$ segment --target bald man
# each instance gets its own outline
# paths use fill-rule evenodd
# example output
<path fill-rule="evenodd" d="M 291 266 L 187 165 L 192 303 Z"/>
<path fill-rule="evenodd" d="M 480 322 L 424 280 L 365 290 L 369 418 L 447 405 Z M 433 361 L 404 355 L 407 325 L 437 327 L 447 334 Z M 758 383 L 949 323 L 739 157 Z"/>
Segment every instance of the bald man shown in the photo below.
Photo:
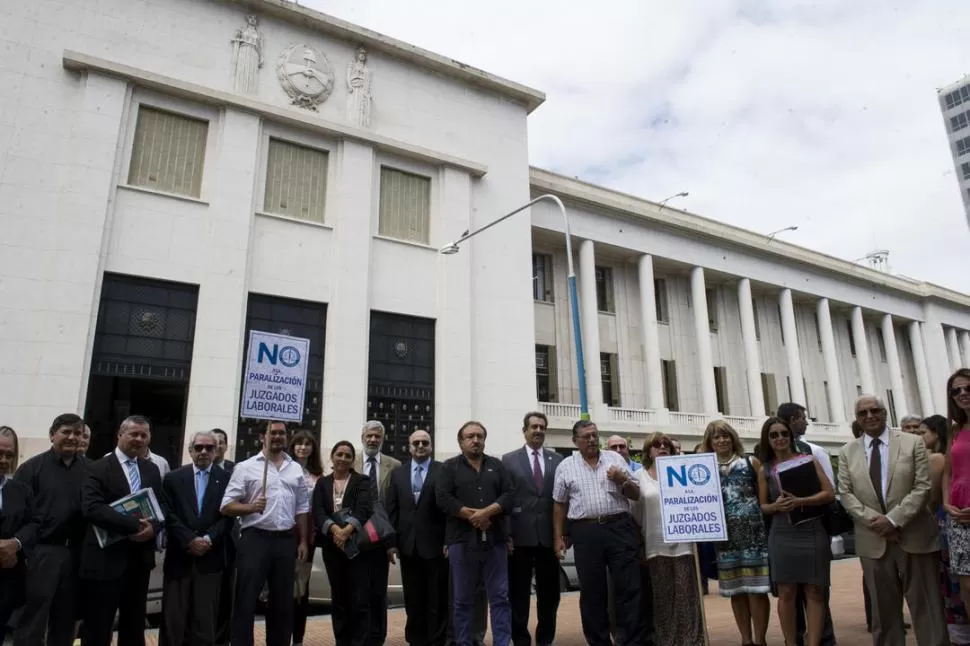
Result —
<path fill-rule="evenodd" d="M 627 440 L 618 435 L 612 435 L 607 442 L 607 448 L 619 454 L 625 459 L 629 466 L 631 472 L 635 472 L 641 469 L 642 465 L 638 462 L 632 459 L 629 452 L 629 446 Z"/>

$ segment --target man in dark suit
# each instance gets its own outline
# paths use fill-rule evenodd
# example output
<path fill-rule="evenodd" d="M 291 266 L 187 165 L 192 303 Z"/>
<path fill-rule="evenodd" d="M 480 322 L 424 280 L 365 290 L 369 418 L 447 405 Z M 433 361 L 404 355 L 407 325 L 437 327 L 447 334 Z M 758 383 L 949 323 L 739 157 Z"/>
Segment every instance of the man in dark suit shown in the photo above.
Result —
<path fill-rule="evenodd" d="M 430 434 L 422 429 L 412 433 L 409 439 L 409 450 L 412 457 L 391 473 L 386 498 L 386 509 L 397 534 L 392 541 L 391 559 L 399 555 L 407 619 L 404 638 L 412 646 L 442 646 L 445 642 L 448 607 L 448 563 L 444 555 L 445 515 L 436 505 L 435 482 L 441 463 L 432 459 L 432 443 Z"/>
<path fill-rule="evenodd" d="M 236 544 L 239 537 L 240 527 L 238 519 L 231 526 L 229 537 L 224 543 L 226 562 L 223 570 L 216 633 L 216 643 L 223 646 L 229 646 L 229 627 L 232 608 L 232 599 L 234 583 Z M 216 453 L 213 460 L 213 467 L 224 470 L 230 477 L 235 465 L 233 461 L 225 458 L 228 447 L 228 437 L 226 431 L 215 427 L 212 431 L 217 441 Z"/>
<path fill-rule="evenodd" d="M 226 562 L 225 544 L 233 521 L 220 513 L 220 504 L 230 476 L 212 464 L 217 444 L 216 436 L 210 430 L 195 433 L 189 445 L 189 452 L 193 463 L 170 472 L 163 481 L 163 490 L 170 507 L 166 520 L 168 539 L 165 562 L 162 607 L 163 617 L 160 638 L 162 646 L 210 646 L 215 645 L 222 577 Z"/>
<path fill-rule="evenodd" d="M 85 592 L 84 631 L 84 646 L 110 646 L 115 616 L 118 612 L 118 642 L 120 646 L 143 646 L 148 585 L 151 571 L 155 565 L 155 534 L 162 529 L 160 522 L 119 513 L 111 506 L 112 502 L 145 488 L 153 490 L 164 515 L 166 508 L 158 468 L 149 460 L 138 458 L 150 438 L 150 423 L 147 418 L 138 415 L 125 418 L 119 429 L 115 451 L 90 465 L 81 492 L 82 512 L 88 524 L 81 552 L 80 575 Z M 98 543 L 95 527 L 126 538 L 102 548 Z"/>
<path fill-rule="evenodd" d="M 0 426 L 0 645 L 4 640 L 5 630 L 13 611 L 23 603 L 26 577 L 25 553 L 32 548 L 37 529 L 37 518 L 34 509 L 30 490 L 22 484 L 11 479 L 10 475 L 16 468 L 19 451 L 18 435 L 9 427 Z"/>
<path fill-rule="evenodd" d="M 530 646 L 529 621 L 531 602 L 531 584 L 533 572 L 536 580 L 537 621 L 535 640 L 537 646 L 552 645 L 555 635 L 557 614 L 560 601 L 560 565 L 553 544 L 553 491 L 556 468 L 563 458 L 555 452 L 543 449 L 543 445 L 548 422 L 546 416 L 540 412 L 529 412 L 524 416 L 523 427 L 525 447 L 503 455 L 502 462 L 515 481 L 515 494 L 511 525 L 509 567 L 509 592 L 512 611 L 512 637 L 514 646 Z"/>

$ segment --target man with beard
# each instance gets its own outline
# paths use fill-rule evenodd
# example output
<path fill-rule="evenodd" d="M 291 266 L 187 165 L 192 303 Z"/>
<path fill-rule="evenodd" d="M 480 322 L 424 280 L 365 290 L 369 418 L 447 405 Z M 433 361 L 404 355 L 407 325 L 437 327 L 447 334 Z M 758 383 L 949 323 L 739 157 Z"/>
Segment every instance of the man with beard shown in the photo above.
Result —
<path fill-rule="evenodd" d="M 51 449 L 29 459 L 21 465 L 14 477 L 31 491 L 39 523 L 35 546 L 27 563 L 26 601 L 19 620 L 14 641 L 15 646 L 70 646 L 73 641 L 78 599 L 78 570 L 81 540 L 84 536 L 85 524 L 81 509 L 80 490 L 87 473 L 88 461 L 80 450 L 81 439 L 85 426 L 79 415 L 68 413 L 56 416 L 49 429 Z"/>
<path fill-rule="evenodd" d="M 369 477 L 375 500 L 375 507 L 384 504 L 392 472 L 400 466 L 401 462 L 394 458 L 381 453 L 385 436 L 385 430 L 381 421 L 371 420 L 364 425 L 361 435 L 363 450 L 356 455 L 354 470 Z M 368 595 L 371 620 L 371 646 L 380 646 L 384 644 L 387 634 L 387 592 L 390 561 L 393 557 L 389 552 L 389 546 L 366 551 L 356 558 L 367 560 L 371 572 L 370 581 L 370 591 Z"/>
<path fill-rule="evenodd" d="M 241 536 L 237 550 L 235 596 L 231 627 L 232 646 L 254 646 L 253 630 L 256 608 L 262 588 L 268 583 L 268 595 L 266 619 L 266 646 L 290 646 L 293 626 L 293 596 L 296 561 L 305 562 L 308 550 L 309 524 L 308 520 L 310 504 L 302 469 L 285 451 L 288 443 L 287 430 L 284 422 L 274 421 L 259 435 L 264 449 L 257 455 L 235 465 L 221 504 L 223 515 L 241 518 Z"/>

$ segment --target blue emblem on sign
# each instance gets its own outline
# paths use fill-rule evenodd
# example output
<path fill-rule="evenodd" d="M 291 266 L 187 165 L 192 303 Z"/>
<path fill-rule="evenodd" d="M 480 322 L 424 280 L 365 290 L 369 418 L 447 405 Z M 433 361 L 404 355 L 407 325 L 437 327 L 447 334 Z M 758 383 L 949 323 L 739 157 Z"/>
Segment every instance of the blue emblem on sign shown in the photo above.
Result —
<path fill-rule="evenodd" d="M 708 483 L 711 478 L 711 472 L 707 467 L 701 464 L 696 464 L 689 467 L 687 475 L 692 484 L 696 486 L 702 486 Z"/>
<path fill-rule="evenodd" d="M 279 358 L 280 362 L 287 368 L 291 368 L 299 364 L 301 356 L 299 351 L 294 346 L 287 346 L 280 349 Z"/>

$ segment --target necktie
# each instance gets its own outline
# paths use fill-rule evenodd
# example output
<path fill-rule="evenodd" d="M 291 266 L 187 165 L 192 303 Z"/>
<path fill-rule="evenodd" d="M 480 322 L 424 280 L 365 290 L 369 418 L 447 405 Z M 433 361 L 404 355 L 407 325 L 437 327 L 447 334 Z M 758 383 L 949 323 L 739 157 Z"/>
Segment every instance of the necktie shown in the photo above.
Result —
<path fill-rule="evenodd" d="M 533 453 L 533 462 L 532 466 L 533 470 L 533 476 L 538 492 L 541 493 L 543 486 L 543 476 L 539 459 L 539 452 L 534 450 Z"/>
<path fill-rule="evenodd" d="M 370 457 L 367 462 L 368 466 L 368 475 L 370 479 L 370 485 L 373 491 L 378 491 L 377 473 L 378 473 L 376 457 Z"/>
<path fill-rule="evenodd" d="M 423 465 L 416 465 L 415 471 L 412 482 L 412 491 L 415 503 L 418 502 L 423 485 L 424 480 L 423 471 Z"/>
<path fill-rule="evenodd" d="M 882 512 L 886 513 L 886 504 L 883 496 L 882 477 L 882 467 L 881 454 L 879 448 L 882 442 L 877 438 L 873 438 L 871 445 L 871 452 L 869 464 L 869 475 L 877 496 Z"/>
<path fill-rule="evenodd" d="M 141 488 L 140 475 L 136 459 L 130 459 L 126 461 L 128 477 L 132 493 L 136 492 Z"/>
<path fill-rule="evenodd" d="M 203 500 L 207 486 L 208 475 L 209 475 L 207 471 L 200 471 L 197 473 L 196 484 L 197 508 L 197 512 L 200 516 L 202 512 Z"/>

